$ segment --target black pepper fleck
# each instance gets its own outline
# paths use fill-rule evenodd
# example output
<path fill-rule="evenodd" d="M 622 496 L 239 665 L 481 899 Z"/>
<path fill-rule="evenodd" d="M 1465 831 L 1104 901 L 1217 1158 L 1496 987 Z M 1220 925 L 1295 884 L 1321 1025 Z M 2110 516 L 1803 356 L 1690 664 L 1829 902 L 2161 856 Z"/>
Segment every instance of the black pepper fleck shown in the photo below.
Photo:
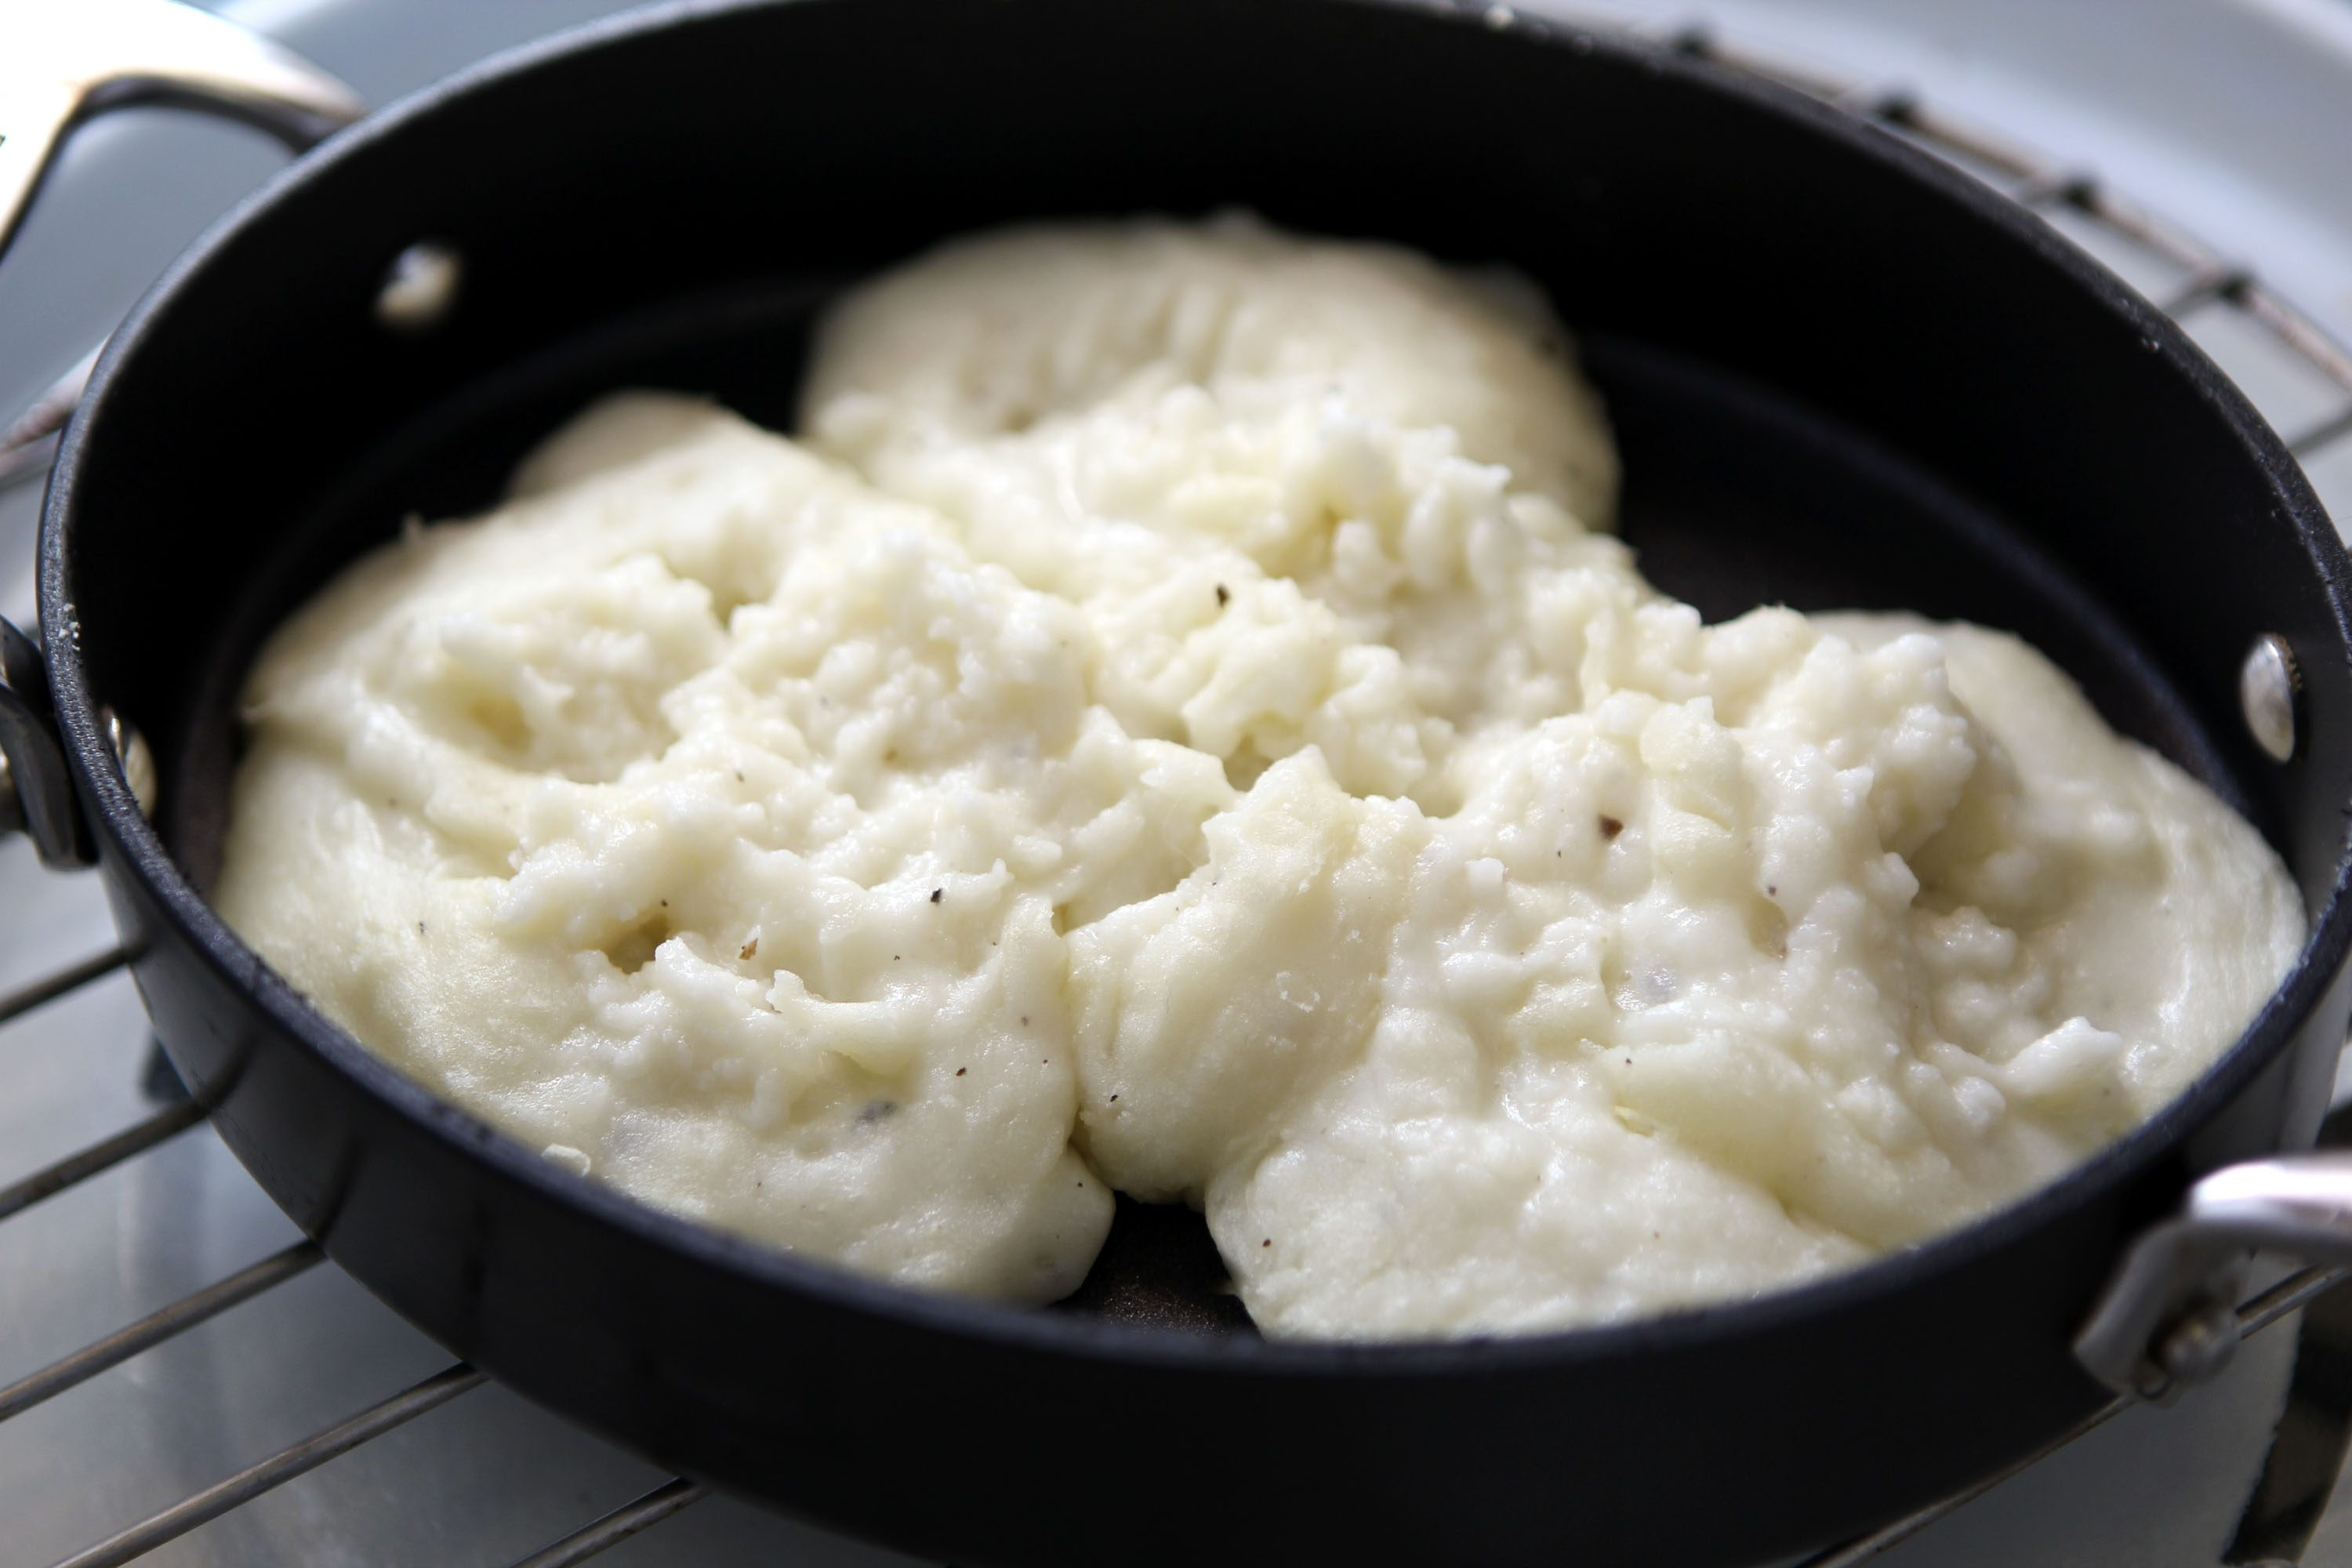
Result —
<path fill-rule="evenodd" d="M 941 903 L 943 897 L 944 888 L 935 888 L 929 896 L 929 901 L 934 904 Z"/>
<path fill-rule="evenodd" d="M 1622 833 L 1624 827 L 1622 821 L 1613 816 L 1604 814 L 1600 816 L 1598 822 L 1599 830 L 1604 838 L 1612 840 Z"/>
<path fill-rule="evenodd" d="M 956 1071 L 955 1076 L 961 1077 L 966 1075 L 967 1069 L 963 1068 L 959 1068 Z"/>
<path fill-rule="evenodd" d="M 1777 885 L 1768 885 L 1766 891 L 1768 896 L 1777 896 Z"/>
<path fill-rule="evenodd" d="M 1271 1247 L 1271 1238 L 1266 1238 L 1262 1241 L 1262 1247 Z"/>
<path fill-rule="evenodd" d="M 753 936 L 740 949 L 739 957 L 743 960 L 750 960 L 756 956 L 760 941 L 757 936 Z"/>
<path fill-rule="evenodd" d="M 1220 584 L 1215 585 L 1215 596 L 1220 607 L 1227 605 L 1230 600 L 1230 593 L 1226 585 Z"/>
<path fill-rule="evenodd" d="M 417 929 L 420 935 L 425 934 L 426 931 L 426 922 L 421 920 L 417 923 Z"/>

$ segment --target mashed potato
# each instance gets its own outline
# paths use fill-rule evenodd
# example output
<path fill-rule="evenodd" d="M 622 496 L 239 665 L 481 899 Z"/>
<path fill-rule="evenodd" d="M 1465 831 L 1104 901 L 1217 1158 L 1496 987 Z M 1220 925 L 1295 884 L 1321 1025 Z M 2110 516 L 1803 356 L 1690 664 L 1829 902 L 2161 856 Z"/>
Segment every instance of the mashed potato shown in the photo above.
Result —
<path fill-rule="evenodd" d="M 1559 1327 L 1765 1289 L 1935 1235 L 2042 1183 L 2156 1110 L 2236 1037 L 2298 951 L 2304 916 L 2283 868 L 2252 830 L 2170 764 L 2110 732 L 2067 679 L 2015 639 L 1970 626 L 1765 608 L 1716 627 L 1648 586 L 1608 527 L 1616 476 L 1607 432 L 1546 307 L 1507 279 L 1467 279 L 1394 249 L 1302 241 L 1229 221 L 1015 231 L 950 247 L 848 297 L 818 343 L 798 444 L 677 397 L 616 397 L 553 437 L 489 517 L 413 531 L 354 567 L 279 633 L 257 668 L 219 907 L 263 954 L 369 1047 L 556 1160 L 667 1208 L 892 1279 L 1033 1302 L 1073 1289 L 1103 1239 L 1113 1190 L 1202 1205 L 1253 1317 L 1271 1333 L 1373 1337 Z"/>

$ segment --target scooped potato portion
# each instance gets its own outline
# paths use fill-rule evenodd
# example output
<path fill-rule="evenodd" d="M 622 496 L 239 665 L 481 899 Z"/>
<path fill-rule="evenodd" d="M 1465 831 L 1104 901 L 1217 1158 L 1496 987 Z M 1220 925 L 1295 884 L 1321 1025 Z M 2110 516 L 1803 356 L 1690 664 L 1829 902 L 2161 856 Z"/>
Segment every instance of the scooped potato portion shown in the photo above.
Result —
<path fill-rule="evenodd" d="M 2109 731 L 2063 674 L 2016 639 L 1972 626 L 1765 608 L 1717 626 L 1650 587 L 1609 528 L 1617 473 L 1605 422 L 1548 306 L 1515 281 L 1232 219 L 1015 229 L 949 246 L 850 294 L 820 333 L 797 442 L 682 397 L 631 394 L 594 406 L 524 463 L 509 502 L 483 518 L 419 527 L 356 565 L 282 629 L 256 668 L 219 906 L 256 949 L 367 1046 L 557 1162 L 670 1210 L 888 1279 L 1023 1302 L 1066 1295 L 1101 1246 L 1114 1191 L 1202 1205 L 1251 1315 L 1271 1334 L 1389 1337 L 1559 1328 L 1767 1290 L 1935 1235 L 2032 1190 L 2156 1111 L 2237 1037 L 2299 950 L 2305 918 L 2284 868 L 2253 830 L 2169 763 Z"/>

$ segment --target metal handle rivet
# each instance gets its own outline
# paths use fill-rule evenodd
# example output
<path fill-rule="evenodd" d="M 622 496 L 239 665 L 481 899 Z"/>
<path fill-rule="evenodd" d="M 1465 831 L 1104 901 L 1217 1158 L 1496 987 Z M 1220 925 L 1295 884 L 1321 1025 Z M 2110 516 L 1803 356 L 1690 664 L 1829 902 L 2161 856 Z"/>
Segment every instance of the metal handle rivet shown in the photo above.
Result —
<path fill-rule="evenodd" d="M 2171 1328 L 2157 1349 L 2156 1361 L 2177 1386 L 2194 1386 L 2207 1382 L 2220 1373 L 2234 1355 L 2242 1335 L 2233 1306 L 2214 1303 L 2193 1313 Z"/>
<path fill-rule="evenodd" d="M 2242 667 L 2240 683 L 2241 710 L 2249 732 L 2262 750 L 2274 761 L 2284 763 L 2294 756 L 2297 743 L 2297 715 L 2300 679 L 2293 656 L 2284 640 L 2273 634 L 2264 634 L 2255 639 Z"/>
<path fill-rule="evenodd" d="M 127 783 L 142 814 L 152 816 L 159 794 L 160 780 L 150 748 L 140 732 L 110 706 L 102 710 L 109 742 Z"/>
<path fill-rule="evenodd" d="M 0 837 L 25 831 L 28 826 L 22 801 L 18 794 L 13 774 L 13 770 L 5 751 L 0 751 Z"/>
<path fill-rule="evenodd" d="M 373 310 L 376 321 L 389 330 L 408 333 L 423 332 L 444 321 L 457 302 L 463 276 L 463 260 L 454 248 L 436 241 L 420 241 L 403 249 L 394 259 L 376 295 Z"/>

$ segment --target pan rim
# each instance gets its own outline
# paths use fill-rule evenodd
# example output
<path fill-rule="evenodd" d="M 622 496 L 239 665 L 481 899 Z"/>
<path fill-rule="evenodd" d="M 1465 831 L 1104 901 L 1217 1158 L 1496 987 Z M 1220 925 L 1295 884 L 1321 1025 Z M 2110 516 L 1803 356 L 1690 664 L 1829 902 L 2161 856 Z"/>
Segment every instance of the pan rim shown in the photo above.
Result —
<path fill-rule="evenodd" d="M 1417 1378 L 1496 1374 L 1666 1351 L 1843 1314 L 1929 1286 L 2146 1173 L 2284 1050 L 2301 1020 L 2317 1006 L 2352 950 L 2352 840 L 2339 846 L 2331 882 L 2295 963 L 2236 1041 L 2155 1116 L 2048 1184 L 1956 1229 L 1841 1271 L 1748 1298 L 1695 1304 L 1622 1321 L 1530 1333 L 1409 1340 L 1303 1341 L 1199 1333 L 964 1298 L 894 1283 L 703 1225 L 551 1163 L 513 1137 L 402 1073 L 326 1017 L 242 942 L 194 889 L 138 806 L 116 763 L 81 654 L 68 557 L 83 451 L 144 339 L 185 288 L 248 223 L 330 174 L 354 150 L 396 135 L 449 103 L 516 77 L 651 34 L 752 11 L 876 4 L 877 0 L 672 0 L 557 33 L 491 57 L 375 111 L 284 170 L 217 221 L 163 272 L 110 340 L 58 452 L 41 514 L 38 588 L 52 694 L 69 760 L 99 835 L 221 983 L 247 995 L 304 1050 L 384 1109 L 534 1194 L 708 1268 L 940 1337 L 1186 1371 L 1310 1378 L 1337 1373 Z M 1296 10 L 1368 10 L 1517 37 L 1528 47 L 1563 47 L 1731 99 L 1885 166 L 2020 246 L 2150 342 L 2152 360 L 2193 388 L 2263 476 L 2279 512 L 2264 525 L 2292 528 L 2327 598 L 2337 645 L 2352 651 L 2352 559 L 2282 439 L 2183 331 L 2032 214 L 1880 128 L 1777 84 L 1634 37 L 1432 0 L 1285 0 Z"/>

